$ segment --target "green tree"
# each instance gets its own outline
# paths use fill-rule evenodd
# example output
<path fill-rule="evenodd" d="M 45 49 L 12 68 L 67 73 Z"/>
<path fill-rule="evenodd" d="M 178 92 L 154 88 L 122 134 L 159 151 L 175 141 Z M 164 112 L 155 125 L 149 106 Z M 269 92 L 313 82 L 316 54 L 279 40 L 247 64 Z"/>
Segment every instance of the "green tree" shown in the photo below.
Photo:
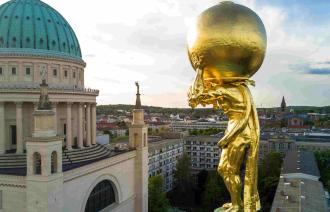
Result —
<path fill-rule="evenodd" d="M 163 179 L 161 175 L 157 175 L 149 178 L 148 192 L 148 211 L 151 212 L 167 212 L 170 207 L 169 201 L 168 200 L 164 192 L 162 192 L 163 183 Z"/>
<path fill-rule="evenodd" d="M 194 187 L 191 170 L 191 164 L 190 157 L 186 154 L 185 154 L 180 158 L 179 158 L 176 166 L 176 170 L 174 172 L 174 189 L 168 193 L 168 197 L 170 198 L 171 204 L 172 205 L 182 207 L 192 207 L 196 204 L 195 199 Z"/>
<path fill-rule="evenodd" d="M 222 178 L 221 177 L 216 171 L 211 171 L 208 173 L 207 180 L 205 186 L 205 190 L 203 193 L 203 197 L 202 204 L 205 211 L 212 211 L 228 201 L 229 201 L 229 195 Z"/>
<path fill-rule="evenodd" d="M 262 211 L 270 211 L 270 209 L 276 190 L 279 181 L 279 177 L 281 172 L 282 159 L 283 159 L 281 154 L 277 152 L 273 152 L 266 154 L 259 169 L 258 189 L 262 207 Z"/>
<path fill-rule="evenodd" d="M 330 150 L 322 150 L 324 151 L 319 151 L 315 152 L 315 156 L 317 161 L 318 167 L 320 171 L 320 175 L 321 175 L 320 179 L 324 185 L 327 190 L 330 191 Z"/>
<path fill-rule="evenodd" d="M 179 158 L 176 166 L 176 170 L 174 172 L 175 184 L 178 189 L 183 192 L 185 192 L 189 191 L 192 186 L 193 182 L 192 183 L 191 165 L 191 161 L 190 157 L 186 154 L 183 154 L 182 157 Z"/>

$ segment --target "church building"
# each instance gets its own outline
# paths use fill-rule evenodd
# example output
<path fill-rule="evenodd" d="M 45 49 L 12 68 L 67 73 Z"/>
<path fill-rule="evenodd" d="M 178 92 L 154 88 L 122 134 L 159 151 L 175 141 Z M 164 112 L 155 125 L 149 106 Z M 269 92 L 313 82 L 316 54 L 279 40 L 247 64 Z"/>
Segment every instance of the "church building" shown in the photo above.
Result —
<path fill-rule="evenodd" d="M 133 122 L 130 128 L 129 150 L 117 152 L 106 145 L 100 145 L 96 143 L 96 101 L 99 91 L 85 88 L 84 83 L 84 69 L 87 64 L 83 61 L 79 43 L 76 35 L 70 25 L 60 13 L 45 3 L 39 0 L 10 0 L 0 6 L 0 211 L 26 211 L 30 212 L 61 211 L 87 212 L 100 211 L 132 211 L 144 212 L 148 210 L 148 142 L 147 127 L 144 123 L 144 113 L 141 107 L 140 95 L 138 90 L 136 107 L 133 112 Z"/>

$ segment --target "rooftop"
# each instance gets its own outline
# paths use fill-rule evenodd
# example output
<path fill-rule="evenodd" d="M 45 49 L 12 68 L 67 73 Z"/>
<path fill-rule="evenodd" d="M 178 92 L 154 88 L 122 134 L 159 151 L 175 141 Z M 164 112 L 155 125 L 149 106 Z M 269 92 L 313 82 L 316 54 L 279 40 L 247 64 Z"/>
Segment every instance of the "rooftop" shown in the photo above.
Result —
<path fill-rule="evenodd" d="M 305 174 L 317 177 L 319 178 L 320 176 L 319 170 L 313 153 L 309 151 L 288 151 L 286 155 L 283 164 L 282 170 L 282 174 L 286 174 L 299 173 Z"/>

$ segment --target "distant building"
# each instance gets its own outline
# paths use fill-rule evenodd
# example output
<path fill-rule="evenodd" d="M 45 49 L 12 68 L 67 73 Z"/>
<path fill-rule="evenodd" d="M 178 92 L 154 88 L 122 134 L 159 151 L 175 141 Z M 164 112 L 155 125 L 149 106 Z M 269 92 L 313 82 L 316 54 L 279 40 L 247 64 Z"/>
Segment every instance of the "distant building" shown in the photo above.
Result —
<path fill-rule="evenodd" d="M 309 128 L 309 126 L 305 124 L 308 120 L 308 116 L 303 114 L 289 114 L 284 117 L 287 121 L 287 127 L 290 128 Z"/>
<path fill-rule="evenodd" d="M 191 158 L 192 168 L 195 172 L 203 170 L 213 170 L 217 168 L 219 161 L 219 157 L 221 153 L 221 151 L 218 146 L 217 144 L 220 139 L 220 137 L 208 136 L 191 136 L 185 138 L 185 151 Z"/>
<path fill-rule="evenodd" d="M 183 139 L 167 139 L 148 143 L 149 144 L 149 177 L 157 175 L 162 175 L 164 180 L 164 185 L 163 190 L 167 192 L 172 190 L 174 181 L 173 177 L 174 173 L 177 163 L 178 159 L 183 155 L 184 148 Z"/>
<path fill-rule="evenodd" d="M 202 121 L 188 121 L 190 122 L 183 121 L 179 121 L 171 122 L 170 127 L 173 131 L 180 131 L 197 130 L 203 130 L 212 128 L 219 129 L 226 129 L 228 121 L 212 122 L 205 120 Z"/>
<path fill-rule="evenodd" d="M 290 211 L 295 212 L 305 211 L 316 212 L 327 212 L 328 210 L 327 202 L 325 192 L 322 183 L 319 181 L 320 175 L 315 158 L 313 153 L 308 151 L 291 151 L 286 154 L 283 162 L 281 175 L 276 192 L 274 200 L 272 205 L 271 212 L 285 212 Z"/>
<path fill-rule="evenodd" d="M 286 104 L 284 96 L 283 96 L 281 104 L 281 112 L 285 112 L 286 110 Z"/>
<path fill-rule="evenodd" d="M 284 156 L 287 152 L 292 151 L 300 150 L 319 151 L 329 149 L 330 149 L 330 142 L 310 141 L 296 141 L 284 134 L 278 134 L 270 137 L 269 139 L 260 141 L 259 152 L 259 161 L 261 162 L 265 155 L 271 152 L 278 152 L 283 154 Z"/>

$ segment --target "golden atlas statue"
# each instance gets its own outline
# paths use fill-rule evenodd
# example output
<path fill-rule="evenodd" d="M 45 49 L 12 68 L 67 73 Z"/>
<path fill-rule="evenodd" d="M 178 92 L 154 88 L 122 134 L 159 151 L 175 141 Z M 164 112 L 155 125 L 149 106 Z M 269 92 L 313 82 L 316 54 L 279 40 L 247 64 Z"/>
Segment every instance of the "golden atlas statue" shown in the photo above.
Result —
<path fill-rule="evenodd" d="M 229 118 L 228 125 L 224 137 L 217 143 L 222 150 L 218 171 L 223 178 L 230 195 L 232 202 L 224 204 L 218 211 L 243 211 L 247 212 L 260 210 L 260 202 L 257 187 L 259 138 L 260 134 L 259 123 L 256 109 L 248 85 L 254 85 L 253 81 L 249 79 L 260 67 L 264 59 L 266 47 L 266 34 L 264 26 L 257 14 L 245 6 L 226 1 L 218 4 L 202 12 L 191 27 L 188 34 L 188 52 L 191 63 L 196 72 L 196 77 L 188 93 L 189 105 L 193 108 L 200 104 L 204 106 L 211 104 L 215 108 L 221 108 Z M 246 156 L 244 180 L 244 195 L 242 195 L 241 166 Z"/>

